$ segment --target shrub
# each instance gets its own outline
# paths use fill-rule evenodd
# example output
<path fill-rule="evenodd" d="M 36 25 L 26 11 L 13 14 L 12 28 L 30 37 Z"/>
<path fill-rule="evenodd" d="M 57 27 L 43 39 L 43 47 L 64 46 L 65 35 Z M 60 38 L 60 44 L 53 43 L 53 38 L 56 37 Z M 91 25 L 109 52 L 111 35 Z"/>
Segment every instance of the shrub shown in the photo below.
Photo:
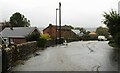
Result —
<path fill-rule="evenodd" d="M 114 40 L 115 38 L 115 42 L 118 47 L 120 47 L 120 32 L 118 32 L 115 37 Z"/>
<path fill-rule="evenodd" d="M 43 34 L 42 33 L 41 38 L 43 38 L 47 40 L 51 40 L 50 35 L 48 34 Z"/>
<path fill-rule="evenodd" d="M 111 39 L 108 44 L 113 43 L 114 43 L 116 42 L 112 39 Z"/>
<path fill-rule="evenodd" d="M 39 38 L 37 42 L 38 47 L 45 47 L 45 45 L 47 41 L 47 40 L 43 38 Z"/>
<path fill-rule="evenodd" d="M 88 34 L 84 34 L 82 37 L 84 41 L 86 41 L 90 40 L 90 36 Z"/>
<path fill-rule="evenodd" d="M 115 41 L 112 39 L 110 40 L 109 40 L 108 44 L 113 47 L 116 47 Z"/>
<path fill-rule="evenodd" d="M 31 34 L 27 36 L 26 35 L 26 40 L 29 41 L 37 41 L 39 39 L 40 35 L 39 33 L 35 32 Z"/>

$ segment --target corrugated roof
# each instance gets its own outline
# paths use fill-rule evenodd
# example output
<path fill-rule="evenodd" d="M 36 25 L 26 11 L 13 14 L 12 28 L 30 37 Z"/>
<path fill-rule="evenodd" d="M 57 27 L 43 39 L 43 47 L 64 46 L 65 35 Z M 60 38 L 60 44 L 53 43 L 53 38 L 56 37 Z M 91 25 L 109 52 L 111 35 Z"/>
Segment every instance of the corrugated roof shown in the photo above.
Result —
<path fill-rule="evenodd" d="M 35 27 L 13 27 L 13 30 L 12 30 L 8 27 L 7 27 L 2 31 L 0 33 L 3 37 L 11 37 L 18 38 L 16 37 L 22 38 L 26 36 L 36 29 L 39 30 Z"/>

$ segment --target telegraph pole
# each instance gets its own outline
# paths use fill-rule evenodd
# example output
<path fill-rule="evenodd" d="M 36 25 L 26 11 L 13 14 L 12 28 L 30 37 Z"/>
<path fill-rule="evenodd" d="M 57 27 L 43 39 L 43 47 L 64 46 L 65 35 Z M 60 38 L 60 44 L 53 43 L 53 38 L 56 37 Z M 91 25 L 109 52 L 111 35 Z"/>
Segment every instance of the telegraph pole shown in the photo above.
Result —
<path fill-rule="evenodd" d="M 58 31 L 57 22 L 57 10 L 58 10 L 60 9 L 56 8 L 56 46 L 57 44 L 57 29 Z"/>
<path fill-rule="evenodd" d="M 60 45 L 62 41 L 61 40 L 61 2 L 59 2 L 59 43 Z"/>

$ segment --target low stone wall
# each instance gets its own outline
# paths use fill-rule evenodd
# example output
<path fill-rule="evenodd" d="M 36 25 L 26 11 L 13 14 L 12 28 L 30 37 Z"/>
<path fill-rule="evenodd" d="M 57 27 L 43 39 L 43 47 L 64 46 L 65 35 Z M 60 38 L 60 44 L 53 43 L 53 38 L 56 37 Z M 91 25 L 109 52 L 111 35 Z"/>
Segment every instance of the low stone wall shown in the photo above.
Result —
<path fill-rule="evenodd" d="M 30 42 L 19 44 L 18 43 L 17 47 L 19 55 L 19 59 L 25 59 L 27 55 L 34 53 L 38 48 L 37 46 L 37 42 L 35 41 L 31 42 Z"/>
<path fill-rule="evenodd" d="M 18 60 L 22 60 L 26 59 L 28 55 L 33 54 L 37 49 L 38 51 L 37 42 L 35 41 L 31 42 L 29 42 L 16 45 L 16 47 L 12 46 L 8 48 L 3 48 L 2 52 L 3 56 L 2 61 L 3 61 L 3 65 L 2 66 L 4 67 L 2 67 L 4 71 L 5 72 L 10 71 L 12 67 L 12 66 L 16 65 L 14 63 Z"/>

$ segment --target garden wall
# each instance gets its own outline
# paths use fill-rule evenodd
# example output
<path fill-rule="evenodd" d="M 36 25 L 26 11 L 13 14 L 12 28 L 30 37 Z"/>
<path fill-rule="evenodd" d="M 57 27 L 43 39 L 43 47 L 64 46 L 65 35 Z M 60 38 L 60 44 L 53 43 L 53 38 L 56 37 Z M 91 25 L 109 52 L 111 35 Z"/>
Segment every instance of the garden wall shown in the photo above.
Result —
<path fill-rule="evenodd" d="M 38 48 L 37 46 L 37 42 L 35 41 L 31 42 L 29 42 L 21 44 L 18 44 L 17 47 L 19 55 L 19 59 L 25 59 L 27 55 L 34 53 Z"/>
<path fill-rule="evenodd" d="M 37 43 L 36 41 L 32 41 L 34 42 L 29 42 L 16 45 L 16 47 L 12 46 L 8 48 L 3 48 L 2 53 L 3 57 L 2 55 L 2 65 L 3 63 L 2 67 L 3 69 L 2 70 L 3 72 L 7 72 L 11 70 L 11 69 L 14 65 L 14 63 L 18 60 L 23 60 L 27 58 L 27 56 L 33 53 L 37 50 L 38 50 Z"/>

